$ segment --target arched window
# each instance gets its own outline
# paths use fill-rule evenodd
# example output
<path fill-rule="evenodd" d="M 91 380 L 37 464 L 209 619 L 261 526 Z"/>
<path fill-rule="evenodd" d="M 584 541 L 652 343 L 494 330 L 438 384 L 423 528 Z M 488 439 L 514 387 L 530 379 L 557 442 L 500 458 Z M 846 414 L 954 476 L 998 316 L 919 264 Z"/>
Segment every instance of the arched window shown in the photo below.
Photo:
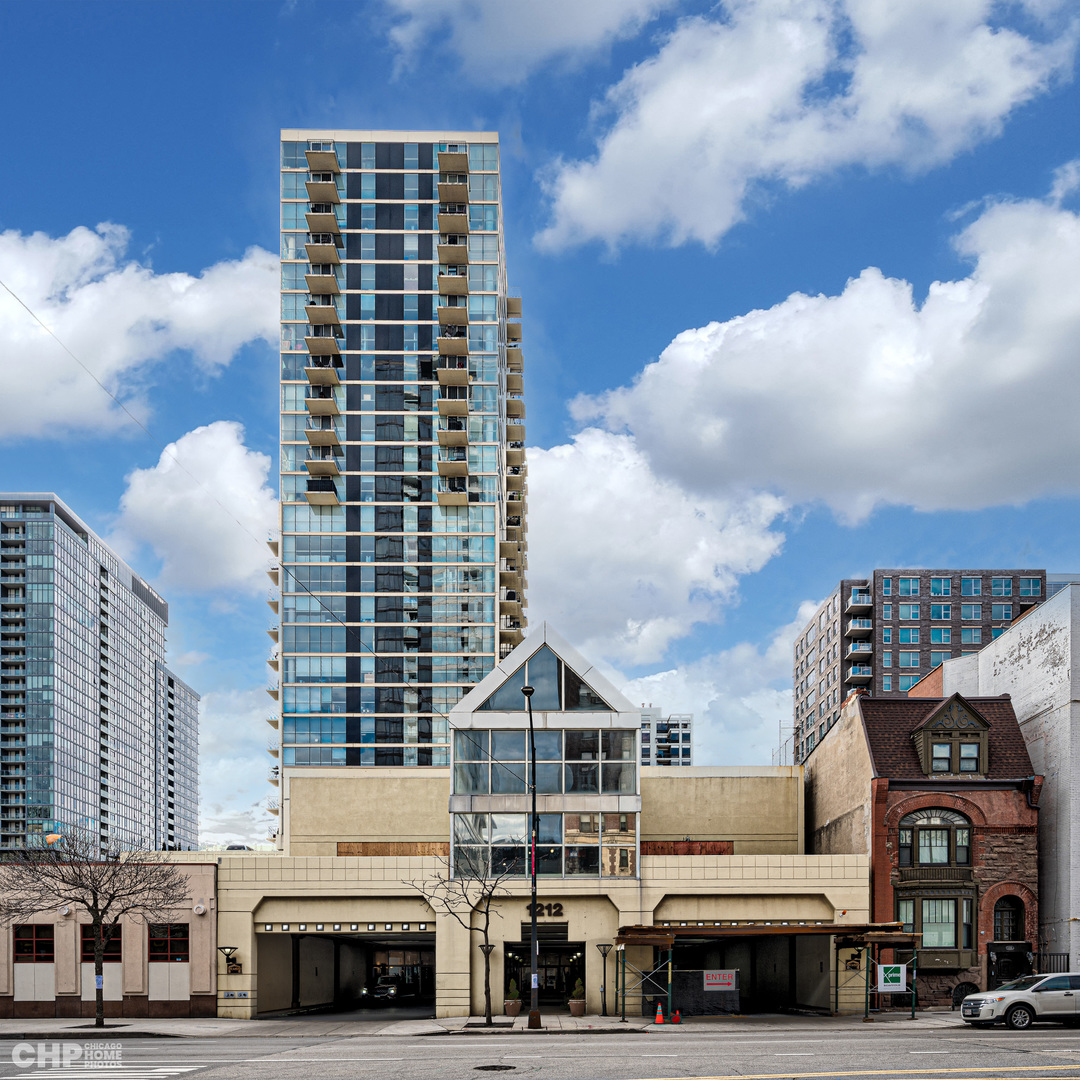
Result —
<path fill-rule="evenodd" d="M 994 908 L 994 941 L 1019 941 L 1025 939 L 1024 918 L 1024 905 L 1022 900 L 1014 896 L 1004 896 L 997 901 Z"/>
<path fill-rule="evenodd" d="M 928 808 L 914 811 L 900 820 L 898 831 L 899 863 L 900 867 L 946 865 L 967 866 L 971 865 L 971 827 L 969 819 L 954 811 L 941 808 Z"/>

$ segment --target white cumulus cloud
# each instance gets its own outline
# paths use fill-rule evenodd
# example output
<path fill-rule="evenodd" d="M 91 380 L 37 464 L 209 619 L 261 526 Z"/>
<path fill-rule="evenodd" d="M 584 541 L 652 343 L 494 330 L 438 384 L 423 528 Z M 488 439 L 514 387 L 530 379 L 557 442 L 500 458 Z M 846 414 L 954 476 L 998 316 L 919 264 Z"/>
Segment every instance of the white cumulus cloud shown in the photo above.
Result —
<path fill-rule="evenodd" d="M 676 6 L 681 0 L 547 0 L 541 4 L 520 0 L 384 0 L 391 13 L 399 18 L 389 34 L 408 61 L 414 61 L 422 48 L 427 46 L 433 37 L 448 35 L 450 44 L 459 57 L 465 73 L 484 83 L 517 84 L 533 71 L 550 60 L 573 61 L 616 40 L 631 36 L 662 11 Z"/>
<path fill-rule="evenodd" d="M 844 520 L 859 521 L 880 504 L 908 505 L 922 510 L 979 508 L 1080 491 L 1074 463 L 1080 452 L 1080 427 L 1074 420 L 1079 392 L 1080 293 L 1068 284 L 1080 280 L 1080 217 L 1051 199 L 991 203 L 954 239 L 957 250 L 974 264 L 969 277 L 931 284 L 925 298 L 917 299 L 910 284 L 869 267 L 835 296 L 794 294 L 778 305 L 683 333 L 629 386 L 573 404 L 579 421 L 630 433 L 655 472 L 689 491 L 726 499 L 742 491 L 771 491 L 791 503 L 823 500 Z M 1054 192 L 1068 181 L 1068 169 L 1059 172 Z"/>
<path fill-rule="evenodd" d="M 581 432 L 571 443 L 547 450 L 529 449 L 530 620 L 549 620 L 591 657 L 614 663 L 649 663 L 661 658 L 672 641 L 687 634 L 695 623 L 717 619 L 722 602 L 733 595 L 739 576 L 759 569 L 780 549 L 784 537 L 770 528 L 784 509 L 779 498 L 755 493 L 738 499 L 695 497 L 676 483 L 657 476 L 631 436 L 592 429 Z"/>
<path fill-rule="evenodd" d="M 232 421 L 219 421 L 192 431 L 165 448 L 155 466 L 131 472 L 121 502 L 114 540 L 125 550 L 145 543 L 162 562 L 158 582 L 163 588 L 189 592 L 233 590 L 256 594 L 270 587 L 265 571 L 272 560 L 264 539 L 278 531 L 276 493 L 267 485 L 272 459 L 245 446 L 243 426 Z"/>
<path fill-rule="evenodd" d="M 1065 0 L 1041 0 L 1007 6 L 990 0 L 730 0 L 716 16 L 684 18 L 654 54 L 631 69 L 609 91 L 599 112 L 607 119 L 591 159 L 560 162 L 547 184 L 553 219 L 537 240 L 552 251 L 595 239 L 613 247 L 629 242 L 714 243 L 746 215 L 748 204 L 778 184 L 797 187 L 839 168 L 895 166 L 917 171 L 942 163 L 998 133 L 1012 111 L 1070 75 L 1077 41 L 1076 9 Z M 1030 33 L 1000 23 L 1002 12 L 1022 12 Z"/>
<path fill-rule="evenodd" d="M 268 827 L 275 821 L 264 807 L 266 796 L 276 792 L 267 779 L 270 767 L 277 762 L 267 753 L 267 743 L 278 735 L 264 719 L 273 712 L 273 703 L 262 689 L 213 691 L 203 696 L 200 708 L 200 839 L 204 844 L 266 843 Z"/>
<path fill-rule="evenodd" d="M 678 711 L 695 715 L 693 758 L 695 765 L 743 765 L 768 764 L 782 730 L 791 728 L 793 701 L 791 688 L 792 652 L 795 637 L 816 609 L 816 603 L 803 602 L 794 621 L 774 631 L 763 647 L 745 642 L 680 666 L 620 684 L 632 703 L 656 704 L 666 715 Z"/>
<path fill-rule="evenodd" d="M 79 227 L 62 237 L 6 231 L 0 234 L 0 279 L 110 391 L 139 416 L 147 411 L 141 396 L 153 366 L 175 351 L 189 351 L 201 370 L 212 372 L 226 366 L 243 344 L 256 340 L 277 342 L 277 256 L 259 248 L 250 248 L 241 259 L 220 262 L 195 275 L 159 272 L 127 257 L 129 230 L 111 223 L 92 228 Z M 113 401 L 9 293 L 0 288 L 0 397 L 28 403 L 40 394 L 44 379 L 49 388 L 48 408 L 8 408 L 0 416 L 0 439 L 68 430 L 109 431 L 131 423 Z"/>

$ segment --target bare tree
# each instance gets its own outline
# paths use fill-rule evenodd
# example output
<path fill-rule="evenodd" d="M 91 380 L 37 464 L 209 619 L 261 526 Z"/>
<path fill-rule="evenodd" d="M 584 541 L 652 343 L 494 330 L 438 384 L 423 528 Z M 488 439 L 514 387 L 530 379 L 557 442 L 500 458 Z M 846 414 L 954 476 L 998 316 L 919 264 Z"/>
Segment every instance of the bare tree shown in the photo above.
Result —
<path fill-rule="evenodd" d="M 0 923 L 22 922 L 44 912 L 66 906 L 88 913 L 93 930 L 96 997 L 95 1027 L 104 1027 L 103 968 L 105 950 L 125 916 L 145 922 L 164 921 L 173 910 L 187 906 L 189 895 L 189 882 L 178 864 L 162 861 L 160 853 L 133 845 L 125 851 L 116 842 L 103 847 L 98 834 L 81 828 L 65 828 L 50 845 L 44 838 L 39 844 L 5 853 L 0 863 Z"/>
<path fill-rule="evenodd" d="M 456 873 L 450 874 L 449 860 L 441 860 L 445 869 L 421 882 L 402 882 L 416 890 L 436 912 L 452 917 L 468 932 L 480 934 L 483 946 L 491 946 L 489 935 L 492 915 L 502 918 L 498 911 L 492 911 L 492 900 L 513 895 L 504 883 L 507 879 L 520 876 L 520 871 L 512 868 L 497 869 L 485 860 L 473 859 L 458 865 Z M 490 948 L 483 948 L 484 966 L 485 1025 L 493 1025 L 490 978 Z M 474 914 L 479 917 L 480 926 L 472 926 Z"/>

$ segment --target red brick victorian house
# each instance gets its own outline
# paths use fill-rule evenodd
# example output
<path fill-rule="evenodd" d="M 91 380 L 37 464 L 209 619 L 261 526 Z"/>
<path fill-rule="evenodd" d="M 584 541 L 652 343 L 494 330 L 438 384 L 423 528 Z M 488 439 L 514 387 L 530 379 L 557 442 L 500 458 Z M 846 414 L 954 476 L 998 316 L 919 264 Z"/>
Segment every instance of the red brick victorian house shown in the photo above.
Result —
<path fill-rule="evenodd" d="M 1030 970 L 1038 940 L 1037 873 L 1037 815 L 1042 776 L 1035 776 L 1009 697 L 877 699 L 857 692 L 846 701 L 836 730 L 806 760 L 807 834 L 811 853 L 870 853 L 873 922 L 898 921 L 922 937 L 917 959 L 917 993 L 921 1004 L 948 1004 L 974 989 L 985 989 Z M 911 960 L 898 952 L 896 961 Z"/>

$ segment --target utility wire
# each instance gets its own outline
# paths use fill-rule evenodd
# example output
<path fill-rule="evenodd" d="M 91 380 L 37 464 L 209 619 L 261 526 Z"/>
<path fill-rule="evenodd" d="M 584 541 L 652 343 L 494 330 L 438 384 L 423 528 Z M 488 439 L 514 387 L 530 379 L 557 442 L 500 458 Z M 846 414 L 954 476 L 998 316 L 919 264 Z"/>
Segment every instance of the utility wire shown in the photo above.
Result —
<path fill-rule="evenodd" d="M 63 350 L 151 441 L 160 451 L 177 465 L 198 487 L 241 531 L 262 548 L 265 542 L 254 535 L 241 520 L 210 491 L 200 478 L 190 471 L 168 445 L 162 444 L 150 430 L 104 382 L 80 358 L 24 300 L 10 288 L 4 280 L 0 278 L 0 286 Z M 313 591 L 293 574 L 289 574 L 292 583 L 312 598 L 330 618 L 322 621 L 336 622 L 345 629 L 347 635 L 358 644 L 361 652 L 367 652 L 376 660 L 380 657 L 345 620 L 341 618 Z M 484 763 L 496 761 L 480 743 L 462 729 L 452 729 L 462 733 L 466 739 L 485 754 Z M 447 721 L 449 731 L 450 720 L 449 715 L 435 708 L 430 700 L 425 702 L 421 698 L 421 703 L 429 705 L 431 714 Z M 281 567 L 281 551 L 278 556 L 278 574 L 289 573 Z M 280 606 L 284 606 L 284 587 Z M 280 724 L 284 727 L 284 709 Z M 279 679 L 279 694 L 283 692 Z"/>

